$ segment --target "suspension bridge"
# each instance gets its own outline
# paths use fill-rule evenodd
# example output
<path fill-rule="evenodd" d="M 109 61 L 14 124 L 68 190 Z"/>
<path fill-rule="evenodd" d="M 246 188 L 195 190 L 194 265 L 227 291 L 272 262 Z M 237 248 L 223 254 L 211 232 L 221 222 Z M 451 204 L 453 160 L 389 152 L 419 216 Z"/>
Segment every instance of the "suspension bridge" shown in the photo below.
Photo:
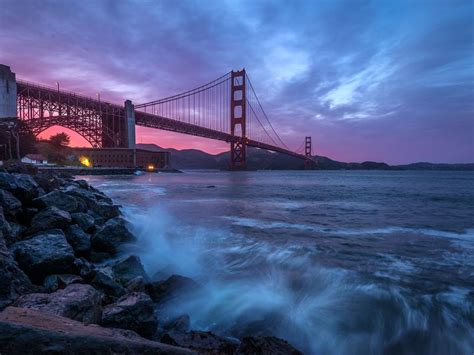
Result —
<path fill-rule="evenodd" d="M 313 168 L 311 136 L 306 137 L 299 148 L 291 150 L 285 143 L 264 110 L 245 69 L 238 71 L 232 71 L 206 84 L 182 93 L 150 102 L 133 105 L 130 100 L 125 101 L 125 105 L 120 105 L 85 96 L 55 88 L 15 79 L 13 73 L 13 80 L 6 80 L 6 86 L 0 89 L 7 96 L 15 96 L 16 116 L 36 135 L 53 126 L 60 126 L 73 130 L 83 137 L 95 148 L 110 148 L 114 147 L 135 148 L 135 125 L 170 131 L 222 141 L 230 143 L 230 169 L 237 170 L 246 168 L 246 147 L 254 147 L 284 154 L 305 160 L 305 168 Z"/>

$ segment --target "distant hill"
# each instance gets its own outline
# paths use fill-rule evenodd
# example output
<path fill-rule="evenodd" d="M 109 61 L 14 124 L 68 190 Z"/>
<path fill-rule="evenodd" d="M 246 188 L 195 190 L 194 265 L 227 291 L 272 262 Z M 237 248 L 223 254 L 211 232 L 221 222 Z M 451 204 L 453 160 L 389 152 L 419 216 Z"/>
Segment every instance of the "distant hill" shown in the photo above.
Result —
<path fill-rule="evenodd" d="M 336 161 L 323 156 L 313 156 L 313 159 L 316 163 L 316 169 L 321 170 L 474 170 L 474 164 L 438 164 L 422 162 L 404 165 L 391 166 L 382 162 L 373 162 L 369 161 L 360 163 L 348 163 Z M 199 150 L 193 149 L 178 150 L 174 149 L 165 149 L 153 144 L 137 144 L 137 148 L 145 149 L 153 151 L 161 151 L 165 150 L 170 152 L 172 167 L 179 169 L 219 169 L 223 170 L 228 169 L 229 163 L 229 152 L 226 152 L 214 155 Z M 249 147 L 247 150 L 247 165 L 250 170 L 299 170 L 304 169 L 304 160 L 282 154 Z"/>

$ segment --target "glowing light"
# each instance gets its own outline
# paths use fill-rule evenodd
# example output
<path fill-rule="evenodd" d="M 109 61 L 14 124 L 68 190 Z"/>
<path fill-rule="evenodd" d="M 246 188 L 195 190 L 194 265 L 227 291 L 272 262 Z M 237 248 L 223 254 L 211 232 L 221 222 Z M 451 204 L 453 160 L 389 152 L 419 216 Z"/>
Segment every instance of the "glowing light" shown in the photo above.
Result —
<path fill-rule="evenodd" d="M 79 159 L 80 163 L 85 166 L 87 167 L 91 167 L 92 165 L 92 164 L 89 158 L 85 156 L 80 156 Z"/>
<path fill-rule="evenodd" d="M 155 170 L 155 166 L 152 164 L 148 164 L 147 169 L 149 171 L 154 171 Z"/>

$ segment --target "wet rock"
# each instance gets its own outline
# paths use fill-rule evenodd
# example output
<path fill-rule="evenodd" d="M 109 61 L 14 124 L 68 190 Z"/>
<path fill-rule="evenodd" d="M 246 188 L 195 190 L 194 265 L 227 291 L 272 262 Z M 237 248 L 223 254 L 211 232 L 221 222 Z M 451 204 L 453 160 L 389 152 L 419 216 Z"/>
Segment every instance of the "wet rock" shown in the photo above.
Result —
<path fill-rule="evenodd" d="M 72 219 L 73 223 L 74 223 L 80 226 L 85 232 L 89 233 L 94 231 L 94 218 L 86 213 L 81 212 L 78 212 L 71 214 Z"/>
<path fill-rule="evenodd" d="M 77 256 L 85 256 L 89 254 L 91 247 L 91 243 L 90 236 L 86 233 L 78 225 L 74 224 L 75 225 L 69 225 L 65 230 L 65 235 L 68 242 L 74 250 Z"/>
<path fill-rule="evenodd" d="M 69 213 L 65 211 L 53 206 L 54 207 L 49 207 L 41 211 L 34 216 L 31 221 L 31 226 L 27 229 L 26 234 L 32 234 L 37 232 L 55 228 L 64 228 L 72 221 L 71 217 Z"/>
<path fill-rule="evenodd" d="M 103 252 L 111 254 L 116 254 L 120 246 L 125 243 L 131 243 L 137 240 L 128 230 L 126 226 L 126 222 L 121 218 L 113 218 L 106 222 L 92 237 L 92 247 L 94 251 Z"/>
<path fill-rule="evenodd" d="M 147 285 L 147 291 L 155 303 L 156 302 L 162 303 L 168 301 L 182 294 L 196 291 L 199 289 L 199 285 L 193 280 L 189 278 L 183 276 L 177 275 L 171 275 L 168 279 L 163 281 L 153 282 Z"/>
<path fill-rule="evenodd" d="M 0 310 L 7 306 L 15 300 L 21 295 L 33 291 L 34 287 L 26 275 L 18 266 L 11 253 L 7 248 L 2 232 L 0 230 L 0 306 Z"/>
<path fill-rule="evenodd" d="M 139 257 L 134 255 L 124 257 L 114 262 L 111 266 L 113 272 L 115 277 L 123 284 L 125 284 L 137 277 L 142 277 L 145 281 L 147 278 L 144 268 Z"/>
<path fill-rule="evenodd" d="M 11 250 L 20 267 L 30 278 L 34 283 L 42 283 L 43 279 L 50 274 L 65 273 L 74 273 L 75 268 L 73 263 L 75 258 L 73 248 L 68 244 L 64 235 L 56 234 L 40 234 L 29 239 L 18 242 L 11 246 Z"/>
<path fill-rule="evenodd" d="M 56 274 L 47 276 L 44 280 L 43 285 L 48 292 L 54 292 L 59 289 L 63 289 L 67 286 L 71 284 L 80 283 L 86 283 L 80 276 L 69 274 Z"/>
<path fill-rule="evenodd" d="M 117 302 L 104 307 L 102 320 L 102 324 L 106 326 L 132 330 L 145 337 L 151 337 L 156 331 L 158 323 L 154 313 L 154 307 L 153 302 L 147 294 L 138 292 L 134 292 L 126 295 L 117 300 Z"/>
<path fill-rule="evenodd" d="M 101 297 L 100 293 L 91 286 L 86 284 L 70 284 L 64 288 L 50 294 L 42 293 L 33 293 L 22 296 L 12 305 L 16 307 L 35 309 L 47 313 L 65 317 L 86 323 L 94 323 L 98 324 L 101 320 L 102 316 Z"/>
<path fill-rule="evenodd" d="M 185 314 L 166 322 L 163 326 L 164 331 L 169 331 L 188 332 L 190 329 L 190 319 L 189 315 Z"/>
<path fill-rule="evenodd" d="M 76 258 L 73 263 L 75 272 L 87 281 L 88 281 L 92 280 L 96 273 L 96 270 L 94 265 L 84 258 Z"/>
<path fill-rule="evenodd" d="M 193 331 L 189 332 L 184 332 L 172 331 L 166 333 L 161 337 L 160 341 L 166 344 L 188 348 L 196 351 L 200 354 L 234 354 L 239 345 L 238 341 L 218 336 L 210 332 Z M 254 354 L 260 354 L 259 352 Z"/>
<path fill-rule="evenodd" d="M 18 186 L 17 183 L 15 176 L 11 174 L 4 172 L 0 172 L 0 189 L 3 189 L 12 192 L 16 190 Z"/>
<path fill-rule="evenodd" d="M 12 217 L 16 216 L 21 209 L 22 205 L 21 201 L 16 198 L 13 194 L 5 190 L 0 189 L 0 206 L 3 207 L 4 213 Z"/>
<path fill-rule="evenodd" d="M 14 174 L 16 179 L 17 187 L 14 193 L 22 202 L 27 203 L 40 195 L 43 191 L 38 184 L 31 175 L 27 174 Z"/>
<path fill-rule="evenodd" d="M 31 309 L 25 309 L 13 307 L 9 307 L 0 313 L 0 348 L 4 354 L 19 354 L 21 349 L 21 355 L 46 354 L 144 354 L 193 354 L 188 350 L 174 347 L 145 339 L 132 331 L 102 327 L 93 324 L 85 325 L 77 321 Z"/>
<path fill-rule="evenodd" d="M 244 337 L 241 342 L 239 347 L 235 354 L 242 355 L 251 354 L 274 355 L 302 355 L 302 353 L 296 349 L 286 341 L 275 337 Z"/>
<path fill-rule="evenodd" d="M 125 284 L 126 289 L 130 292 L 146 292 L 146 288 L 147 282 L 142 276 L 138 276 L 136 277 Z"/>
<path fill-rule="evenodd" d="M 51 192 L 37 198 L 33 199 L 32 204 L 40 208 L 55 207 L 59 209 L 66 211 L 70 213 L 78 211 L 78 203 L 74 197 L 70 196 L 62 191 L 58 190 L 55 190 Z"/>
<path fill-rule="evenodd" d="M 97 204 L 96 204 L 91 207 L 92 211 L 99 215 L 101 217 L 107 220 L 120 216 L 120 209 L 118 205 L 112 205 L 107 202 L 103 201 L 98 201 Z"/>
<path fill-rule="evenodd" d="M 126 292 L 125 288 L 116 280 L 113 277 L 111 270 L 104 269 L 100 269 L 96 271 L 95 275 L 92 280 L 91 283 L 95 288 L 103 292 L 111 299 L 116 299 L 124 295 Z"/>

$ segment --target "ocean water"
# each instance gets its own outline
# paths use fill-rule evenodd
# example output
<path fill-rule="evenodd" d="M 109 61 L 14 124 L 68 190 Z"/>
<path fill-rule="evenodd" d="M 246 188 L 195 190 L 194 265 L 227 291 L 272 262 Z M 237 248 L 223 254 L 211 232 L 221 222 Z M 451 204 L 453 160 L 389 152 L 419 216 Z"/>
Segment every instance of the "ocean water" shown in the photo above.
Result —
<path fill-rule="evenodd" d="M 240 172 L 188 171 L 183 174 L 151 174 L 122 177 L 87 177 L 90 182 L 110 195 L 116 203 L 123 205 L 126 216 L 140 242 L 128 252 L 140 255 L 148 274 L 165 277 L 175 273 L 192 277 L 204 286 L 200 292 L 178 300 L 166 310 L 170 315 L 190 314 L 193 328 L 212 331 L 227 336 L 240 337 L 247 334 L 275 335 L 286 339 L 306 354 L 474 354 L 474 172 L 301 171 L 281 172 Z"/>

